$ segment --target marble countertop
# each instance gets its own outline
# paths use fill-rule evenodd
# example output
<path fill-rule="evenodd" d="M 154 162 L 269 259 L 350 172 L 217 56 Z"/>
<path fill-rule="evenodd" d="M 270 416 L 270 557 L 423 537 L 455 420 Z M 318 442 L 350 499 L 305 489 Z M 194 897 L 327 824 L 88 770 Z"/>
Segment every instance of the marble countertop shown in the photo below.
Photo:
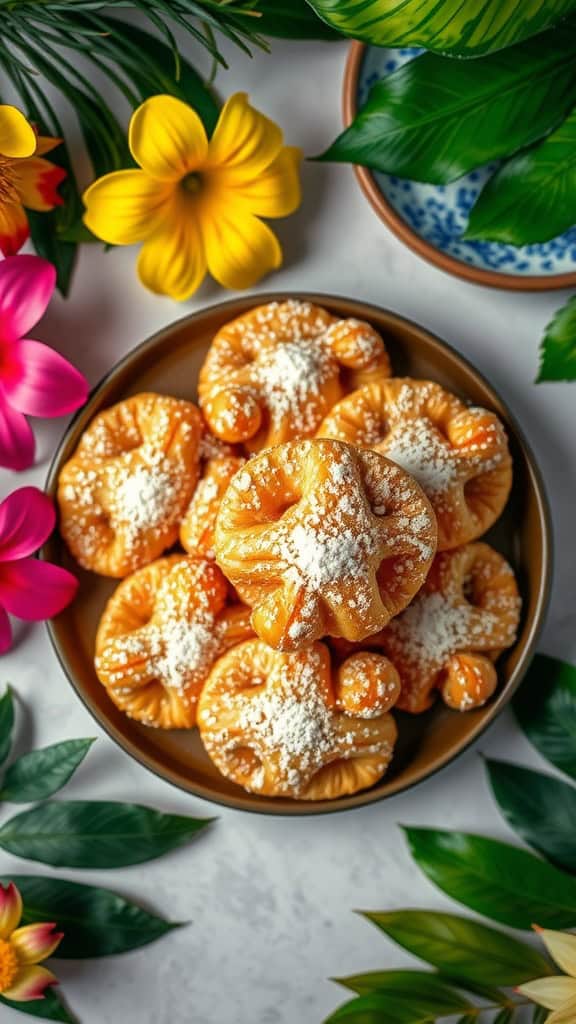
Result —
<path fill-rule="evenodd" d="M 455 909 L 412 865 L 399 825 L 403 823 L 473 830 L 504 838 L 511 837 L 488 792 L 479 755 L 483 753 L 536 765 L 539 761 L 507 712 L 457 763 L 405 795 L 353 812 L 298 820 L 250 815 L 207 804 L 171 788 L 128 758 L 105 737 L 72 692 L 51 649 L 44 626 L 20 629 L 17 646 L 2 661 L 0 683 L 11 682 L 18 696 L 18 743 L 22 749 L 79 736 L 99 736 L 98 742 L 66 791 L 66 796 L 136 800 L 178 813 L 218 816 L 215 825 L 192 846 L 149 865 L 108 872 L 60 872 L 65 877 L 107 885 L 189 925 L 141 951 L 110 959 L 58 963 L 63 989 L 82 1024 L 319 1024 L 346 996 L 328 977 L 411 962 L 353 910 L 410 906 Z M 576 659 L 576 615 L 573 605 L 576 550 L 572 507 L 576 490 L 576 385 L 534 385 L 539 338 L 554 309 L 567 298 L 562 292 L 537 295 L 496 292 L 453 279 L 416 257 L 389 233 L 363 198 L 350 167 L 305 164 L 302 210 L 278 226 L 285 253 L 284 267 L 258 289 L 315 290 L 347 295 L 386 306 L 426 326 L 454 345 L 486 375 L 517 415 L 539 459 L 552 504 L 557 556 L 553 599 L 540 649 L 561 657 Z M 136 281 L 134 250 L 84 246 L 69 301 L 55 300 L 36 334 L 70 356 L 94 383 L 139 341 L 173 319 L 225 297 L 214 284 L 206 283 L 193 301 L 183 306 L 147 294 Z M 283 127 L 287 141 L 311 155 L 321 151 L 340 129 L 340 93 L 347 44 L 276 43 L 273 57 L 228 51 L 233 69 L 218 76 L 218 87 L 224 96 L 240 88 Z M 18 477 L 3 471 L 0 476 L 1 495 L 24 483 L 43 484 L 51 452 L 65 427 L 62 421 L 38 424 L 39 454 L 35 469 Z M 1 854 L 1 873 L 45 870 Z M 72 139 L 78 136 L 77 126 L 68 120 Z"/>

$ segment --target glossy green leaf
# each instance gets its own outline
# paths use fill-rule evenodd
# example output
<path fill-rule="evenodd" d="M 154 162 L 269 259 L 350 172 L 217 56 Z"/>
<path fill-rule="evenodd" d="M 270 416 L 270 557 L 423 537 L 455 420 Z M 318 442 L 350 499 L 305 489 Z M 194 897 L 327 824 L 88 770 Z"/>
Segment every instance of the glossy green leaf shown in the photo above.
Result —
<path fill-rule="evenodd" d="M 342 39 L 342 35 L 319 18 L 305 0 L 256 0 L 252 9 L 260 14 L 258 18 L 250 17 L 249 24 L 254 27 L 260 35 L 291 39 L 331 41 Z"/>
<path fill-rule="evenodd" d="M 307 0 L 314 10 L 339 32 L 376 45 L 392 47 L 423 47 L 429 50 L 464 57 L 475 57 L 510 46 L 555 25 L 565 16 L 576 10 L 576 0 L 461 0 L 339 0 Z"/>
<path fill-rule="evenodd" d="M 561 660 L 537 653 L 531 664 L 521 688 L 514 700 L 513 707 L 519 723 L 528 738 L 545 758 L 566 774 L 576 780 L 576 668 Z"/>
<path fill-rule="evenodd" d="M 474 62 L 458 61 L 428 53 L 406 64 L 374 85 L 367 101 L 352 123 L 320 158 L 327 161 L 351 162 L 403 177 L 439 184 L 450 182 L 474 168 L 500 157 L 507 156 L 536 141 L 559 125 L 576 101 L 576 28 L 552 31 L 504 52 Z"/>
<path fill-rule="evenodd" d="M 14 762 L 7 770 L 0 789 L 0 799 L 16 803 L 28 803 L 46 799 L 61 789 L 69 780 L 85 757 L 94 740 L 93 738 L 64 741 L 23 755 Z"/>
<path fill-rule="evenodd" d="M 549 1011 L 545 1008 L 540 1006 L 535 1006 L 533 1011 L 532 1018 L 532 1024 L 543 1024 L 547 1020 L 549 1015 Z"/>
<path fill-rule="evenodd" d="M 94 958 L 122 953 L 151 943 L 179 926 L 147 911 L 107 889 L 53 878 L 24 875 L 8 875 L 0 878 L 3 884 L 13 881 L 20 891 L 24 902 L 23 925 L 39 921 L 55 921 L 64 932 L 64 937 L 55 955 L 57 958 L 70 959 Z"/>
<path fill-rule="evenodd" d="M 549 860 L 568 871 L 576 872 L 576 787 L 543 773 L 502 761 L 488 760 L 486 764 L 491 785 L 496 801 L 511 827 L 531 846 L 544 855 Z"/>
<path fill-rule="evenodd" d="M 421 1003 L 416 990 L 410 1002 L 397 999 L 391 994 L 383 992 L 373 992 L 360 996 L 341 1006 L 327 1020 L 323 1024 L 336 1024 L 342 1021 L 348 1024 L 433 1024 L 439 1014 L 434 1007 L 439 1004 L 430 1004 L 427 1009 L 425 1001 Z M 458 1010 L 447 1011 L 451 1015 Z"/>
<path fill-rule="evenodd" d="M 518 245 L 547 241 L 559 235 L 576 223 L 576 109 L 560 126 L 540 144 L 508 161 L 487 182 L 472 209 L 464 238 L 474 240 L 493 240 Z"/>
<path fill-rule="evenodd" d="M 525 850 L 481 836 L 429 829 L 407 828 L 406 832 L 412 855 L 429 879 L 450 896 L 475 911 L 501 923 L 522 929 L 530 929 L 533 923 L 553 929 L 564 929 L 576 926 L 576 880 Z"/>
<path fill-rule="evenodd" d="M 497 930 L 468 918 L 457 915 L 424 910 L 395 910 L 386 912 L 368 912 L 364 915 L 390 938 L 406 950 L 450 976 L 469 982 L 497 986 L 513 986 L 550 973 L 550 964 L 539 952 L 528 945 Z M 485 990 L 481 993 L 490 998 L 494 994 Z"/>
<path fill-rule="evenodd" d="M 537 383 L 548 381 L 572 381 L 576 379 L 576 296 L 573 296 L 568 302 L 557 311 L 550 323 L 546 327 L 540 350 L 540 366 Z"/>
<path fill-rule="evenodd" d="M 390 1007 L 393 1012 L 401 1011 L 418 1015 L 422 1013 L 432 1013 L 437 1016 L 458 1013 L 470 1008 L 470 1002 L 446 983 L 434 974 L 421 971 L 401 970 L 390 970 L 333 979 L 361 996 L 375 991 L 388 998 Z"/>
<path fill-rule="evenodd" d="M 13 817 L 0 827 L 0 848 L 17 856 L 57 866 L 85 868 L 116 868 L 152 860 L 186 843 L 209 824 L 210 819 L 198 819 L 177 815 L 164 814 L 158 811 L 141 805 L 103 801 L 48 801 Z"/>
<path fill-rule="evenodd" d="M 9 755 L 11 749 L 14 720 L 14 706 L 12 692 L 8 686 L 0 699 L 0 765 L 3 764 Z"/>
<path fill-rule="evenodd" d="M 57 990 L 48 988 L 43 999 L 26 1002 L 16 1002 L 6 999 L 0 995 L 0 1004 L 5 1006 L 16 1012 L 45 1020 L 63 1022 L 67 1024 L 77 1024 L 77 1018 L 73 1016 L 64 1004 Z"/>
<path fill-rule="evenodd" d="M 513 1019 L 515 1011 L 509 1008 L 505 1008 L 500 1011 L 494 1019 L 493 1024 L 509 1024 Z"/>

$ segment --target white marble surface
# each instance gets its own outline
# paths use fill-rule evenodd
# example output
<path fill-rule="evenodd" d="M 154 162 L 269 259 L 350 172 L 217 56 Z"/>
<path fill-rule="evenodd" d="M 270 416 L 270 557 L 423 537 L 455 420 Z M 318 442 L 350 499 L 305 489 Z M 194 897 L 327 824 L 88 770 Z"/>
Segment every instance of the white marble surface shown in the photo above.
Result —
<path fill-rule="evenodd" d="M 499 837 L 510 837 L 488 792 L 478 752 L 534 763 L 539 762 L 507 713 L 453 766 L 406 795 L 354 812 L 313 819 L 289 820 L 253 816 L 211 806 L 172 789 L 133 762 L 104 736 L 73 694 L 56 661 L 43 626 L 27 627 L 14 651 L 3 659 L 0 681 L 11 681 L 19 698 L 19 743 L 22 748 L 82 735 L 100 735 L 97 745 L 67 790 L 68 797 L 106 797 L 142 801 L 176 812 L 219 816 L 216 825 L 193 846 L 150 865 L 111 872 L 61 872 L 65 876 L 107 885 L 191 924 L 145 950 L 114 959 L 57 964 L 65 993 L 82 1024 L 317 1024 L 346 997 L 327 977 L 410 962 L 352 910 L 407 906 L 450 907 L 450 903 L 412 867 L 398 823 L 408 823 L 476 830 Z M 388 233 L 365 201 L 349 168 L 310 164 L 304 167 L 305 197 L 301 212 L 278 226 L 285 251 L 285 267 L 260 287 L 334 292 L 379 303 L 417 320 L 454 344 L 486 374 L 515 412 L 537 452 L 552 502 L 558 553 L 553 601 L 541 649 L 576 660 L 576 641 L 573 580 L 576 557 L 570 497 L 576 493 L 576 385 L 533 385 L 541 330 L 564 294 L 523 295 L 486 290 L 455 280 L 419 260 Z M 223 294 L 210 283 L 184 308 L 145 293 L 135 280 L 133 250 L 103 251 L 87 245 L 82 252 L 70 301 L 55 301 L 37 333 L 74 359 L 94 383 L 121 356 L 145 336 L 187 311 L 219 300 Z M 258 106 L 280 122 L 290 143 L 301 145 L 309 155 L 320 151 L 339 129 L 341 84 L 346 45 L 277 43 L 272 57 L 258 54 L 253 61 L 229 50 L 233 68 L 217 80 L 222 94 L 246 88 Z M 65 424 L 38 424 L 39 456 L 37 468 L 19 477 L 1 471 L 2 494 L 23 483 L 43 483 L 50 453 Z M 43 868 L 0 855 L 0 872 L 39 871 Z M 2 1023 L 13 1015 L 2 1009 Z"/>

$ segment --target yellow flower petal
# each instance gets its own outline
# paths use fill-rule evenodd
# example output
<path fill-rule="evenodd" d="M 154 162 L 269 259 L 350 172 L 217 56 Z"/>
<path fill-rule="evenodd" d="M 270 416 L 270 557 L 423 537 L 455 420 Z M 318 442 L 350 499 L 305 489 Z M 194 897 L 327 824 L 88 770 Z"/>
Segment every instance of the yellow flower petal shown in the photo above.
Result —
<path fill-rule="evenodd" d="M 538 929 L 538 934 L 544 943 L 548 951 L 558 966 L 566 973 L 576 979 L 576 935 L 554 930 Z"/>
<path fill-rule="evenodd" d="M 209 143 L 207 165 L 210 169 L 225 164 L 228 170 L 235 169 L 239 178 L 251 180 L 273 161 L 281 149 L 283 137 L 280 128 L 273 122 L 251 106 L 246 93 L 236 93 L 230 97 L 224 105 Z"/>
<path fill-rule="evenodd" d="M 278 240 L 269 227 L 251 214 L 239 209 L 221 210 L 217 208 L 207 212 L 202 209 L 202 234 L 209 271 L 218 282 L 228 289 L 244 289 L 250 287 L 271 270 L 279 267 L 282 262 L 282 252 Z"/>
<path fill-rule="evenodd" d="M 10 203 L 4 205 L 0 204 L 0 250 L 4 256 L 16 255 L 29 236 L 29 227 L 26 214 L 21 204 L 17 203 Z"/>
<path fill-rule="evenodd" d="M 39 966 L 33 965 L 23 967 L 19 972 L 14 983 L 1 994 L 6 998 L 18 1002 L 25 1002 L 43 998 L 46 988 L 57 983 L 57 979 L 54 974 L 47 969 Z"/>
<path fill-rule="evenodd" d="M 86 208 L 84 219 L 86 226 L 98 237 L 111 244 L 118 245 L 132 244 L 144 240 L 156 231 L 166 215 L 172 191 L 166 184 L 154 180 L 140 170 L 125 170 L 108 174 L 95 181 L 85 192 L 83 198 Z"/>
<path fill-rule="evenodd" d="M 576 999 L 572 999 L 562 1007 L 550 1015 L 547 1019 L 546 1024 L 575 1024 L 576 1020 Z"/>
<path fill-rule="evenodd" d="M 20 961 L 27 964 L 34 964 L 46 959 L 52 955 L 59 945 L 63 937 L 63 933 L 55 931 L 56 925 L 51 922 L 39 922 L 18 928 L 10 935 L 10 943 L 17 953 Z"/>
<path fill-rule="evenodd" d="M 541 978 L 518 987 L 517 991 L 528 997 L 532 1001 L 552 1010 L 560 1008 L 568 1001 L 576 998 L 576 980 L 572 978 L 563 976 L 555 976 Z"/>
<path fill-rule="evenodd" d="M 0 885 L 0 939 L 4 940 L 8 939 L 11 933 L 18 927 L 22 914 L 22 899 L 19 891 L 12 881 L 6 886 Z"/>
<path fill-rule="evenodd" d="M 37 139 L 37 145 L 35 153 L 36 156 L 42 156 L 51 151 L 62 143 L 63 139 L 58 137 L 38 136 Z"/>
<path fill-rule="evenodd" d="M 13 168 L 13 176 L 15 185 L 23 205 L 29 209 L 43 212 L 51 210 L 57 205 L 61 205 L 63 201 L 57 190 L 62 181 L 66 178 L 66 171 L 59 166 L 45 159 L 35 156 L 19 161 Z"/>
<path fill-rule="evenodd" d="M 213 172 L 214 188 L 222 192 L 223 198 L 229 197 L 236 204 L 256 215 L 271 218 L 282 217 L 290 214 L 297 209 L 301 201 L 301 194 L 299 168 L 302 157 L 301 150 L 294 147 L 284 147 L 268 167 L 254 179 L 237 181 L 235 169 L 229 174 L 226 166 Z"/>
<path fill-rule="evenodd" d="M 16 108 L 10 105 L 0 105 L 0 155 L 10 158 L 23 158 L 31 156 L 36 151 L 37 139 L 36 134 L 22 113 Z"/>
<path fill-rule="evenodd" d="M 177 301 L 185 300 L 198 289 L 206 273 L 206 259 L 199 228 L 193 217 L 181 212 L 179 219 L 169 223 L 155 235 L 146 241 L 140 253 L 137 269 L 142 283 L 153 292 L 170 296 Z"/>
<path fill-rule="evenodd" d="M 152 177 L 160 180 L 175 182 L 190 172 L 199 168 L 205 160 L 208 148 L 207 136 L 200 117 L 191 107 L 177 98 L 167 95 L 157 95 L 146 100 L 132 115 L 129 130 L 129 145 L 134 159 Z"/>

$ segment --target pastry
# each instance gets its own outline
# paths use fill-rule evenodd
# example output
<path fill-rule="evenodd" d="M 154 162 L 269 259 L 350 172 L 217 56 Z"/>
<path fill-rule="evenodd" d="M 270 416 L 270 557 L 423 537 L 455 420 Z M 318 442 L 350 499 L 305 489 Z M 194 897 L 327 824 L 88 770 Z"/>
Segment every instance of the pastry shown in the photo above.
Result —
<path fill-rule="evenodd" d="M 201 445 L 201 475 L 189 505 L 180 526 L 180 543 L 188 553 L 214 558 L 214 533 L 216 518 L 222 498 L 232 478 L 245 462 L 245 458 L 238 453 L 238 449 L 206 434 Z"/>
<path fill-rule="evenodd" d="M 388 659 L 373 654 L 367 660 L 357 655 L 336 669 L 332 665 L 328 647 L 317 642 L 302 651 L 289 653 L 275 651 L 259 640 L 250 640 L 232 649 L 215 664 L 202 693 L 198 710 L 198 727 L 206 750 L 223 775 L 252 792 L 266 796 L 311 800 L 332 799 L 370 787 L 384 774 L 391 759 L 397 732 L 393 717 L 388 713 L 399 693 L 399 679 Z"/>
<path fill-rule="evenodd" d="M 379 454 L 327 439 L 312 439 L 286 443 L 258 454 L 234 476 L 222 501 L 216 522 L 215 547 L 217 561 L 244 601 L 253 608 L 252 623 L 256 634 L 272 647 L 294 651 L 326 634 L 358 641 L 380 629 L 410 601 L 424 581 L 436 549 L 436 526 L 434 513 L 420 486 L 402 469 Z"/>
<path fill-rule="evenodd" d="M 388 357 L 381 337 L 369 324 L 352 319 L 338 320 L 323 309 L 307 302 L 290 300 L 255 308 L 223 327 L 216 335 L 200 372 L 198 392 L 201 407 L 213 433 L 227 442 L 244 442 L 248 450 L 252 452 L 296 438 L 314 435 L 327 412 L 347 392 L 390 372 Z"/>
<path fill-rule="evenodd" d="M 402 690 L 398 705 L 400 709 L 414 713 L 422 712 L 431 707 L 437 689 L 449 707 L 463 711 L 482 706 L 492 695 L 497 685 L 496 658 L 515 641 L 520 617 L 520 600 L 514 573 L 504 558 L 485 543 L 478 542 L 437 555 L 424 586 L 411 605 L 372 640 L 393 662 L 400 675 Z"/>
<path fill-rule="evenodd" d="M 249 610 L 237 603 L 231 603 L 225 579 L 212 561 L 175 555 L 160 559 L 139 570 L 120 583 L 110 599 L 102 616 L 97 633 L 95 666 L 98 677 L 116 706 L 131 717 L 145 724 L 165 729 L 191 727 L 195 724 L 197 700 L 214 661 L 227 649 L 253 635 L 249 625 Z"/>
<path fill-rule="evenodd" d="M 481 408 L 468 406 L 437 384 L 429 381 L 391 378 L 376 381 L 347 396 L 332 409 L 321 425 L 317 436 L 334 438 L 376 450 L 403 467 L 418 480 L 433 504 L 438 523 L 438 550 L 454 548 L 479 537 L 495 522 L 506 504 L 512 483 L 512 464 L 504 429 L 496 414 Z"/>
<path fill-rule="evenodd" d="M 192 403 L 146 392 L 125 400 L 98 414 L 83 435 L 74 454 L 61 471 L 58 488 L 61 533 L 72 554 L 82 567 L 107 576 L 122 577 L 158 557 L 178 539 L 180 521 L 187 508 L 196 485 L 199 469 L 199 446 L 202 429 L 201 414 Z"/>

